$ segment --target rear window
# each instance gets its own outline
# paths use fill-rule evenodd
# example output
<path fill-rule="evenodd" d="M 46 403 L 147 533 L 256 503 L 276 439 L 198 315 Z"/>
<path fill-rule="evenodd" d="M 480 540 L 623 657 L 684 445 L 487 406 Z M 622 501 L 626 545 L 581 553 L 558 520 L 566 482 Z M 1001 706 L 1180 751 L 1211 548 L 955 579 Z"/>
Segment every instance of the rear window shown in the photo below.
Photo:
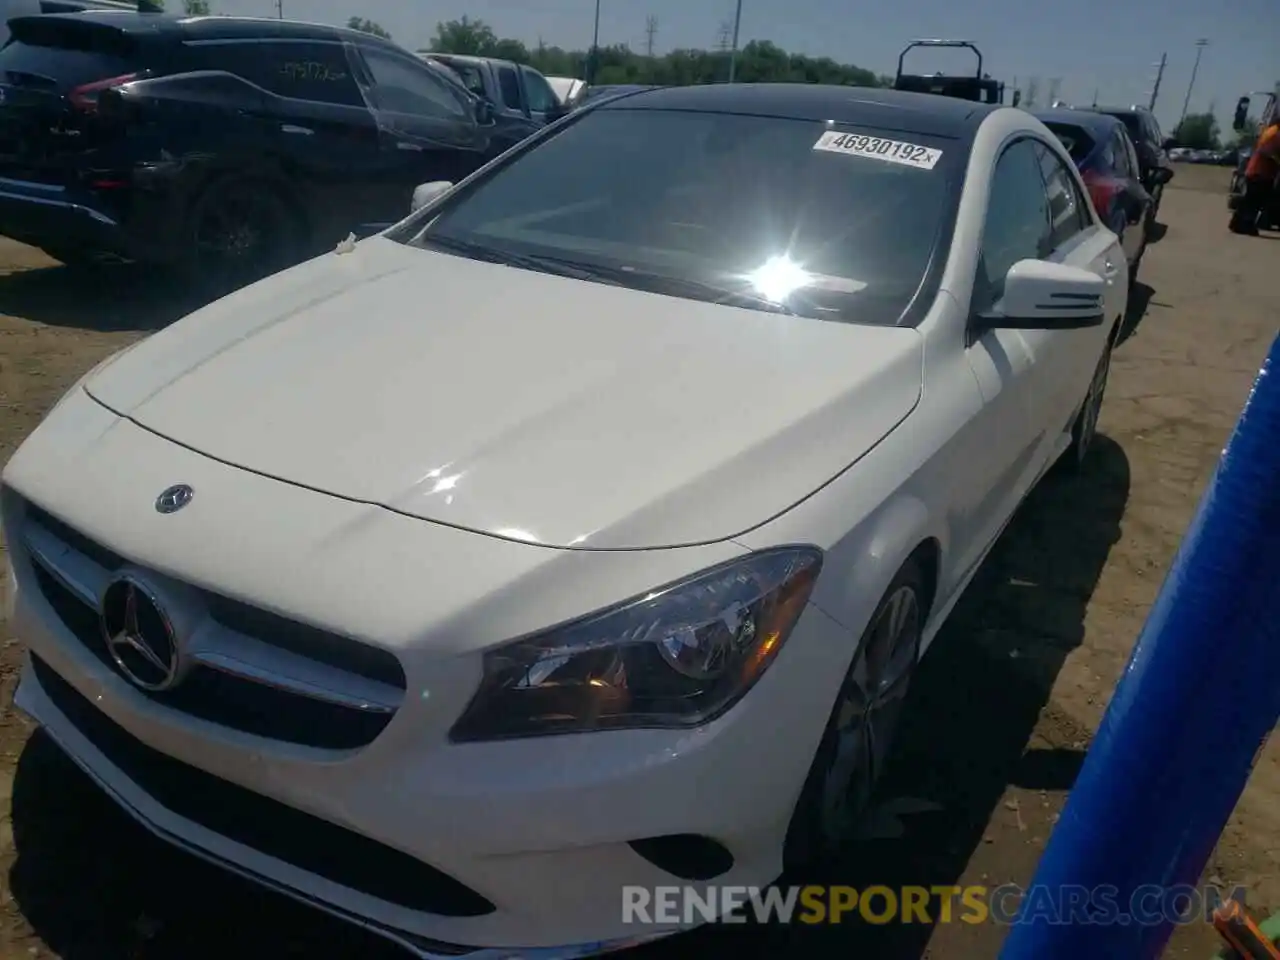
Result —
<path fill-rule="evenodd" d="M 1118 112 L 1109 114 L 1122 121 L 1130 136 L 1138 143 L 1144 139 L 1140 118 L 1137 114 L 1126 112 Z"/>
<path fill-rule="evenodd" d="M 1095 141 L 1081 128 L 1073 125 L 1054 123 L 1045 124 L 1055 135 L 1067 150 L 1073 161 L 1079 164 L 1085 160 L 1094 149 Z"/>
<path fill-rule="evenodd" d="M 481 71 L 477 65 L 465 62 L 440 60 L 438 62 L 454 73 L 469 92 L 482 98 L 487 96 Z"/>
<path fill-rule="evenodd" d="M 134 40 L 122 31 L 98 25 L 63 21 L 53 17 L 38 17 L 12 21 L 13 37 L 0 51 L 0 80 L 10 85 L 63 90 L 94 81 L 127 74 L 140 69 L 140 53 Z"/>
<path fill-rule="evenodd" d="M 693 299 L 720 300 L 846 322 L 895 324 L 920 288 L 954 199 L 950 173 L 960 159 L 953 140 L 861 128 L 836 131 L 823 122 L 709 113 L 605 109 L 591 112 L 450 201 L 414 243 L 456 250 L 467 245 L 599 269 L 614 283 Z M 836 145 L 828 141 L 844 133 L 849 137 Z"/>

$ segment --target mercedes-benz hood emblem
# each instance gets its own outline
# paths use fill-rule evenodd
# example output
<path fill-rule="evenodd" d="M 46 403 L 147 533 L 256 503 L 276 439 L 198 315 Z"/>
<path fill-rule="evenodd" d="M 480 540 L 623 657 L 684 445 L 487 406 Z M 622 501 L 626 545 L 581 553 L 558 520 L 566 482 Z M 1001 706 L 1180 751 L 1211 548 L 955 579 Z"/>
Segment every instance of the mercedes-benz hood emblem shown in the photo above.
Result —
<path fill-rule="evenodd" d="M 191 502 L 195 492 L 191 486 L 184 484 L 178 484 L 167 488 L 158 496 L 155 502 L 155 509 L 162 514 L 172 514 L 182 509 Z"/>

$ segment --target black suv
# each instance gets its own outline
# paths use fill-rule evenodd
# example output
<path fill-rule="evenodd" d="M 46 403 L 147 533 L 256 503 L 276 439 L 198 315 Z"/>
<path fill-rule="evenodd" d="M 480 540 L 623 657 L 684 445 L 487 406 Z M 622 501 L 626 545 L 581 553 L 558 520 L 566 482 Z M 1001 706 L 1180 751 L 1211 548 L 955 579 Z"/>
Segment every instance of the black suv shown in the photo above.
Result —
<path fill-rule="evenodd" d="M 458 180 L 490 158 L 491 111 L 449 74 L 382 39 L 352 30 L 278 20 L 221 17 L 183 18 L 160 14 L 102 11 L 22 17 L 10 21 L 12 40 L 0 50 L 0 234 L 37 246 L 69 265 L 109 256 L 175 267 L 216 287 L 235 286 L 324 250 L 364 224 L 392 223 L 407 215 L 415 186 L 427 180 Z"/>
<path fill-rule="evenodd" d="M 1164 184 L 1155 172 L 1160 169 L 1168 170 L 1167 179 L 1172 179 L 1173 169 L 1166 151 L 1175 145 L 1173 140 L 1164 137 L 1153 113 L 1144 106 L 1124 107 L 1094 107 L 1095 111 L 1115 117 L 1123 122 L 1136 148 L 1140 166 L 1140 177 L 1144 187 L 1151 195 L 1153 201 L 1149 215 L 1149 222 L 1154 222 L 1161 198 Z"/>

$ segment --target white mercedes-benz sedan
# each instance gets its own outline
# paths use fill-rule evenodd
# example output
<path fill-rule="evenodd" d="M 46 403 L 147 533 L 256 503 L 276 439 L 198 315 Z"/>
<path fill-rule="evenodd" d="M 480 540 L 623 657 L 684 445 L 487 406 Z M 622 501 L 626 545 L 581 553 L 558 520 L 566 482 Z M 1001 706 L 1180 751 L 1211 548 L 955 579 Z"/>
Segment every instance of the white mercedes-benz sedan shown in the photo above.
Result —
<path fill-rule="evenodd" d="M 667 931 L 624 923 L 623 886 L 767 884 L 787 865 L 830 853 L 848 839 L 884 759 L 914 666 L 1019 503 L 1053 463 L 1085 464 L 1127 295 L 1126 263 L 1056 137 L 1026 112 L 927 95 L 805 85 L 730 85 L 644 91 L 607 100 L 551 126 L 461 183 L 419 191 L 420 207 L 399 225 L 219 300 L 97 366 L 57 404 L 3 471 L 3 516 L 12 567 L 13 627 L 31 651 L 16 700 L 106 792 L 153 832 L 191 852 L 393 938 L 425 955 L 579 957 Z"/>

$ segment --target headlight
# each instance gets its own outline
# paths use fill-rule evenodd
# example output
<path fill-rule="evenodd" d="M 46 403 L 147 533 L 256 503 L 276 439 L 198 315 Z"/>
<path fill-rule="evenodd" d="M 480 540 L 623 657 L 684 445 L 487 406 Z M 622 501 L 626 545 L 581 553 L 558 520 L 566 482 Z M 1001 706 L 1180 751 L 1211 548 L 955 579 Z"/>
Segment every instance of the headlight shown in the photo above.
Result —
<path fill-rule="evenodd" d="M 821 567 L 822 553 L 813 547 L 782 547 L 760 552 L 711 569 L 606 610 L 486 652 L 481 686 L 450 735 L 457 742 L 623 728 L 696 726 L 714 719 L 735 704 L 754 684 L 777 655 L 804 608 Z"/>

